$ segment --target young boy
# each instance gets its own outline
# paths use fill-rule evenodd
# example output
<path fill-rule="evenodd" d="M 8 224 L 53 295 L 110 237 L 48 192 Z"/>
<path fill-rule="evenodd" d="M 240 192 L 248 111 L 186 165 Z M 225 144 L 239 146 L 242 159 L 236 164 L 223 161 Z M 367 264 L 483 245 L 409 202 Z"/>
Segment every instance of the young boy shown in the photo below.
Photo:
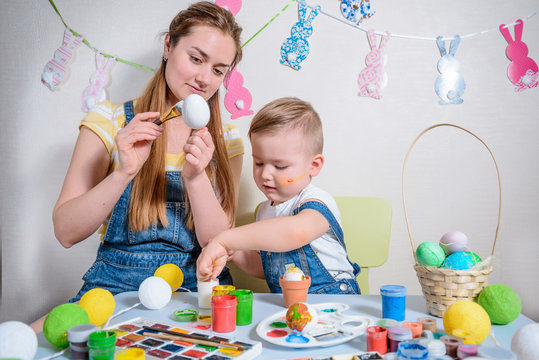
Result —
<path fill-rule="evenodd" d="M 200 255 L 197 262 L 197 278 L 202 281 L 215 279 L 229 259 L 250 275 L 266 279 L 271 292 L 282 293 L 278 280 L 290 266 L 296 266 L 312 278 L 309 293 L 329 293 L 360 294 L 356 276 L 360 270 L 358 265 L 350 262 L 346 252 L 340 221 L 340 214 L 335 201 L 331 195 L 311 184 L 311 179 L 321 171 L 324 162 L 322 125 L 318 115 L 309 103 L 296 98 L 281 98 L 268 103 L 254 117 L 248 133 L 252 145 L 253 167 L 253 177 L 259 189 L 264 193 L 268 200 L 260 205 L 257 212 L 256 222 L 224 231 L 209 242 Z"/>

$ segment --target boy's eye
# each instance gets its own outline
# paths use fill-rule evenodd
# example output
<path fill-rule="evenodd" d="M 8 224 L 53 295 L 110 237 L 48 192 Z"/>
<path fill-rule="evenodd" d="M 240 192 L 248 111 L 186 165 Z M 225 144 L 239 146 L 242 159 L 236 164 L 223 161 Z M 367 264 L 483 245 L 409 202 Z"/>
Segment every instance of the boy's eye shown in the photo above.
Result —
<path fill-rule="evenodd" d="M 275 166 L 275 168 L 279 170 L 283 170 L 287 168 L 289 166 L 284 165 L 286 166 Z"/>
<path fill-rule="evenodd" d="M 256 161 L 255 166 L 259 167 L 263 165 L 263 163 L 257 162 Z"/>

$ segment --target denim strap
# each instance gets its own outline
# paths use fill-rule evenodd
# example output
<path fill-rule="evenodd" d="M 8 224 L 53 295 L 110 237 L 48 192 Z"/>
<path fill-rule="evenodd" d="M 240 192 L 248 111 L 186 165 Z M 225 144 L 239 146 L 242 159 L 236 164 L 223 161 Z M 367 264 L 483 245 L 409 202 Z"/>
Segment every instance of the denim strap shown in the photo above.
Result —
<path fill-rule="evenodd" d="M 124 109 L 125 119 L 126 125 L 131 121 L 134 116 L 134 111 L 133 100 L 124 103 Z"/>

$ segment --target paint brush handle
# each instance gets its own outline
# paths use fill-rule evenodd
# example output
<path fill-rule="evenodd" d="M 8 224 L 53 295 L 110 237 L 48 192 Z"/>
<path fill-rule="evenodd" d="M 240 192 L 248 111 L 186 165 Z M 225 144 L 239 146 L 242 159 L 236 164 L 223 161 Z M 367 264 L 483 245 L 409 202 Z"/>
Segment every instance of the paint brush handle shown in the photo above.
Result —
<path fill-rule="evenodd" d="M 171 340 L 177 340 L 197 344 L 201 345 L 217 347 L 222 346 L 230 347 L 234 348 L 238 350 L 243 350 L 243 346 L 239 345 L 221 342 L 217 342 L 209 340 L 204 340 L 200 339 L 190 338 L 174 335 L 164 334 L 159 334 L 147 332 L 144 332 L 143 335 L 160 339 Z"/>

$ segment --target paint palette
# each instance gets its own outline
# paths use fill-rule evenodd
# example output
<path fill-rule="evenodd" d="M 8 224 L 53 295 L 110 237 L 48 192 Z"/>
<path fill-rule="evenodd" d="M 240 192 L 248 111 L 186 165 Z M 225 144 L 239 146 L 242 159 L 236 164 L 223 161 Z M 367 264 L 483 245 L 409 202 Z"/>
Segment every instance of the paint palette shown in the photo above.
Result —
<path fill-rule="evenodd" d="M 349 309 L 348 305 L 341 303 L 322 303 L 320 304 L 309 304 L 317 313 L 317 323 L 308 330 L 301 332 L 294 331 L 288 328 L 286 321 L 286 317 L 287 309 L 283 310 L 268 317 L 260 322 L 256 329 L 257 334 L 263 339 L 271 343 L 287 347 L 301 348 L 310 347 L 326 347 L 346 342 L 364 333 L 367 327 L 374 324 L 374 320 L 364 316 L 342 314 Z"/>
<path fill-rule="evenodd" d="M 116 344 L 116 349 L 121 350 L 129 348 L 141 348 L 145 350 L 145 355 L 147 360 L 191 360 L 195 359 L 214 360 L 246 360 L 253 359 L 262 353 L 262 343 L 254 341 L 237 339 L 229 334 L 224 334 L 207 331 L 196 330 L 187 327 L 183 328 L 176 325 L 171 325 L 138 317 L 128 321 L 113 325 L 109 329 L 115 331 L 117 339 Z M 212 346 L 192 343 L 181 340 L 171 340 L 156 338 L 148 336 L 143 333 L 159 333 L 156 331 L 143 328 L 145 326 L 164 330 L 173 331 L 182 334 L 190 335 L 216 343 L 223 342 L 240 346 L 244 349 L 240 349 L 228 346 Z"/>

